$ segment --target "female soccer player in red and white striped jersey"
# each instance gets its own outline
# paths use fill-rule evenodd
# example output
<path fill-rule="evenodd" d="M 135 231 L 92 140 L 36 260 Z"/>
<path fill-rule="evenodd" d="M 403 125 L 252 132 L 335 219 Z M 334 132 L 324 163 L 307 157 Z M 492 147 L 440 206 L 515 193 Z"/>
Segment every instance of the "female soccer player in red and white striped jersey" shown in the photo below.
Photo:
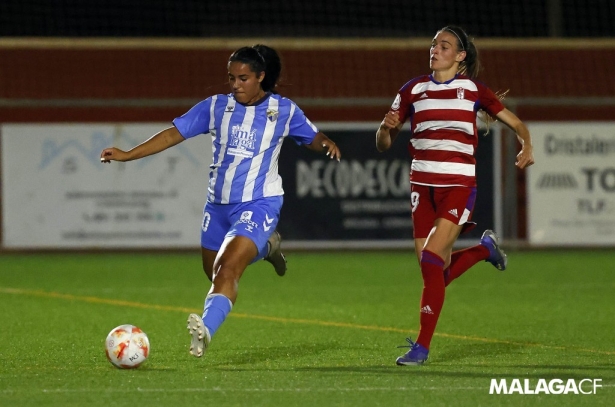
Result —
<path fill-rule="evenodd" d="M 471 221 L 476 195 L 475 156 L 478 140 L 476 120 L 480 110 L 491 120 L 496 119 L 504 123 L 515 132 L 521 145 L 516 164 L 521 170 L 534 163 L 531 138 L 527 128 L 517 116 L 504 107 L 497 95 L 476 79 L 479 68 L 477 49 L 463 29 L 455 26 L 447 26 L 437 32 L 431 44 L 429 66 L 433 73 L 412 79 L 402 87 L 377 131 L 376 144 L 379 151 L 389 150 L 406 120 L 410 121 L 412 134 L 408 147 L 412 160 L 410 178 L 415 247 L 424 283 L 420 307 L 420 330 L 416 343 L 408 338 L 410 350 L 395 362 L 400 365 L 415 365 L 424 363 L 428 357 L 430 344 L 444 301 L 445 287 L 479 261 L 488 261 L 501 271 L 506 268 L 506 255 L 500 248 L 497 236 L 490 230 L 485 231 L 479 245 L 453 252 L 453 245 L 460 234 L 475 225 Z"/>

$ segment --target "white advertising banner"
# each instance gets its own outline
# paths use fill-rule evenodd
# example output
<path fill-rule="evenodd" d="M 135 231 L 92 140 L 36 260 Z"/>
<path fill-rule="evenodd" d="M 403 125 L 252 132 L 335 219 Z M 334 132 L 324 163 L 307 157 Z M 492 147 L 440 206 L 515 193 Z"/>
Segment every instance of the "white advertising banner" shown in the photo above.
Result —
<path fill-rule="evenodd" d="M 541 123 L 528 124 L 534 143 L 534 152 L 536 164 L 529 168 L 527 183 L 528 200 L 529 240 L 533 245 L 615 246 L 615 123 L 576 122 L 572 123 L 555 122 L 549 123 Z"/>
<path fill-rule="evenodd" d="M 4 124 L 1 129 L 2 169 L 3 247 L 8 248 L 102 248 L 199 247 L 202 210 L 205 201 L 209 168 L 212 159 L 211 138 L 205 135 L 188 140 L 156 155 L 125 163 L 102 164 L 99 157 L 103 148 L 114 146 L 123 149 L 129 149 L 170 125 L 167 123 L 121 125 L 105 124 Z"/>

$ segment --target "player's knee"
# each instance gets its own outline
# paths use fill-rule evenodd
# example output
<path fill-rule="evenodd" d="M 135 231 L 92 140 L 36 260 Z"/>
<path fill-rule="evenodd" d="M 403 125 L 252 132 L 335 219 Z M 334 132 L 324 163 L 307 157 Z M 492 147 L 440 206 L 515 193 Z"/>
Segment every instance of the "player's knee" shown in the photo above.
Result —
<path fill-rule="evenodd" d="M 234 290 L 236 290 L 241 273 L 239 273 L 235 270 L 233 268 L 221 266 L 213 277 L 212 282 L 214 287 L 222 289 L 224 288 Z"/>

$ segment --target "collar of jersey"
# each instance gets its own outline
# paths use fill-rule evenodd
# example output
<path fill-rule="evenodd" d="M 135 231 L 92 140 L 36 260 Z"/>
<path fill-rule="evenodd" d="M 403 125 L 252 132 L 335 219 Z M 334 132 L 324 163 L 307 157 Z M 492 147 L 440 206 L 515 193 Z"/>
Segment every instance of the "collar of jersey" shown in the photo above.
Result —
<path fill-rule="evenodd" d="M 439 82 L 436 80 L 435 79 L 431 73 L 429 76 L 429 77 L 431 81 L 437 84 L 448 84 L 457 79 L 458 75 L 457 73 L 452 79 L 451 79 L 447 81 L 443 82 Z"/>
<path fill-rule="evenodd" d="M 253 106 L 257 106 L 264 102 L 272 93 L 270 92 L 266 92 L 264 96 L 253 104 L 249 105 L 241 103 L 242 102 L 236 102 L 246 107 Z M 232 97 L 232 94 L 231 95 Z"/>

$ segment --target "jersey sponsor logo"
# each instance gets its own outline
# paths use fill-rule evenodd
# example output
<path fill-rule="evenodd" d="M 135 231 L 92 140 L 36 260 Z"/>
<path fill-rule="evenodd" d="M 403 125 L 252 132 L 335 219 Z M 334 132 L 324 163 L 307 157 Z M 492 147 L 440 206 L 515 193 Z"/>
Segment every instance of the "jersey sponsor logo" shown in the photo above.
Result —
<path fill-rule="evenodd" d="M 391 109 L 394 110 L 398 110 L 400 106 L 401 101 L 401 97 L 400 94 L 397 94 L 397 95 L 392 105 L 391 104 Z"/>
<path fill-rule="evenodd" d="M 244 211 L 241 215 L 239 221 L 236 223 L 238 224 L 242 223 L 245 224 L 245 228 L 248 232 L 252 232 L 254 228 L 258 228 L 258 224 L 251 219 L 254 212 L 250 211 Z"/>
<path fill-rule="evenodd" d="M 234 106 L 232 105 L 228 105 L 230 106 L 226 106 L 225 111 L 225 113 L 233 112 L 234 110 Z"/>
<path fill-rule="evenodd" d="M 457 89 L 457 98 L 460 99 L 464 99 L 465 92 L 464 88 L 461 87 Z"/>
<path fill-rule="evenodd" d="M 230 155 L 239 156 L 247 158 L 252 158 L 254 154 L 253 151 L 255 149 L 256 137 L 256 130 L 251 129 L 247 129 L 240 125 L 236 125 L 232 127 L 229 142 L 229 147 L 228 152 Z"/>
<path fill-rule="evenodd" d="M 428 95 L 425 93 L 424 93 L 420 96 L 419 100 L 420 99 L 428 98 Z"/>
<path fill-rule="evenodd" d="M 272 109 L 268 109 L 267 112 L 267 116 L 268 120 L 272 122 L 277 120 L 279 113 L 277 110 Z"/>

